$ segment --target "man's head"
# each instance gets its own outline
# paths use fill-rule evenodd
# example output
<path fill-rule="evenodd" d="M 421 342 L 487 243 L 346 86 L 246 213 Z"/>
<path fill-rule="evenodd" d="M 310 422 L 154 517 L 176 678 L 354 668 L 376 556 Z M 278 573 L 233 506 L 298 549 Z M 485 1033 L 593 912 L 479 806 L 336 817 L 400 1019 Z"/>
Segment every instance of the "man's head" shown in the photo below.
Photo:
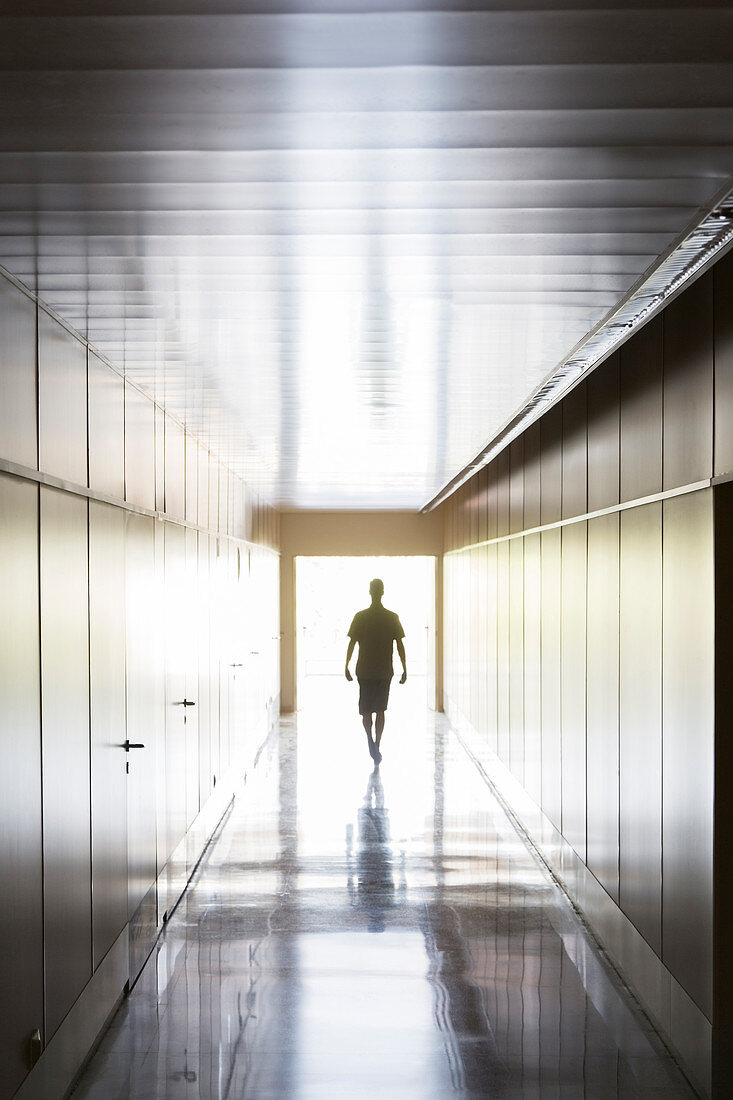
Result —
<path fill-rule="evenodd" d="M 373 600 L 381 600 L 384 593 L 384 585 L 382 579 L 376 578 L 370 582 L 369 589 L 369 593 Z"/>

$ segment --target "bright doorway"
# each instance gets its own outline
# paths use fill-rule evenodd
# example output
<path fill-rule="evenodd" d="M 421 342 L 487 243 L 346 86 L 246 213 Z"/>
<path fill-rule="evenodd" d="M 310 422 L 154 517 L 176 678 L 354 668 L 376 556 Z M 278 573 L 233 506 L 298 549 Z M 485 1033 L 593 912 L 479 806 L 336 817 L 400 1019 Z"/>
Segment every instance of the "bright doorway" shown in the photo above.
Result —
<path fill-rule="evenodd" d="M 435 581 L 436 559 L 430 556 L 388 557 L 300 557 L 296 557 L 297 686 L 299 707 L 307 706 L 310 699 L 322 698 L 329 681 L 336 687 L 336 679 L 349 688 L 344 678 L 344 662 L 348 639 L 347 632 L 355 612 L 369 605 L 369 581 L 379 576 L 385 584 L 384 605 L 398 614 L 404 628 L 408 671 L 407 691 L 397 691 L 399 661 L 395 652 L 395 675 L 389 707 L 412 702 L 435 709 Z"/>

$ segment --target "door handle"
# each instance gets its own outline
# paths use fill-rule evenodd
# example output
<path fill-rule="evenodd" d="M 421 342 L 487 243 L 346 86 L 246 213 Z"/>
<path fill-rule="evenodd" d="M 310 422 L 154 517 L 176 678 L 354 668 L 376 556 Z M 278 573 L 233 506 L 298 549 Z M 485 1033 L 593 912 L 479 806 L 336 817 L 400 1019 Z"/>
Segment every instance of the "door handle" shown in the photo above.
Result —
<path fill-rule="evenodd" d="M 173 705 L 179 705 L 185 707 L 194 706 L 197 704 L 193 701 L 191 701 L 184 698 L 183 700 L 174 702 Z"/>
<path fill-rule="evenodd" d="M 127 753 L 132 749 L 141 749 L 146 747 L 143 743 L 133 743 L 128 740 L 123 743 L 123 747 Z"/>

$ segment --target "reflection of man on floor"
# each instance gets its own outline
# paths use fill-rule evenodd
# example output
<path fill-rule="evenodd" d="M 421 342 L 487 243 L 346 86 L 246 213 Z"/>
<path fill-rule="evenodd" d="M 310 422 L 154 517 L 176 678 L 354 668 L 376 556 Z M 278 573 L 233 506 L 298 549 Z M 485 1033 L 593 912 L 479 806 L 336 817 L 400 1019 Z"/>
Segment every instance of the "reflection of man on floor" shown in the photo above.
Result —
<path fill-rule="evenodd" d="M 367 736 L 370 755 L 377 765 L 381 762 L 380 744 L 383 731 L 393 669 L 392 659 L 394 641 L 402 666 L 401 684 L 406 683 L 406 659 L 403 641 L 404 631 L 397 614 L 385 608 L 382 603 L 384 585 L 380 579 L 373 579 L 369 587 L 372 602 L 369 608 L 357 612 L 348 631 L 349 641 L 346 657 L 345 674 L 347 680 L 353 680 L 349 665 L 355 645 L 359 643 L 359 652 L 356 666 L 356 673 L 360 688 L 359 709 Z M 372 734 L 372 716 L 374 716 L 374 738 Z"/>

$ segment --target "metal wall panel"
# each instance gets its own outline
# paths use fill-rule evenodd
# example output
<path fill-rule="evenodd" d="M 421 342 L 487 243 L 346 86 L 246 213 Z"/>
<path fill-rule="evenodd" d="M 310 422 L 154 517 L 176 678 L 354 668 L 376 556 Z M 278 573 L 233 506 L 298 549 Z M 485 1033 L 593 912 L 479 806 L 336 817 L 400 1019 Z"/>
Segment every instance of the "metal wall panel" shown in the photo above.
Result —
<path fill-rule="evenodd" d="M 562 528 L 561 629 L 562 829 L 563 835 L 582 859 L 586 858 L 586 594 L 587 521 Z"/>
<path fill-rule="evenodd" d="M 496 538 L 498 531 L 498 485 L 495 467 L 493 463 L 487 469 L 486 491 L 487 509 L 487 539 Z"/>
<path fill-rule="evenodd" d="M 156 876 L 156 773 L 162 709 L 160 652 L 157 643 L 159 630 L 155 568 L 155 519 L 128 512 L 126 519 L 125 571 L 126 643 L 126 727 L 128 740 L 146 746 L 129 754 L 128 801 L 128 911 L 131 916 L 154 883 Z"/>
<path fill-rule="evenodd" d="M 662 942 L 664 963 L 705 1014 L 712 1020 L 712 1001 L 714 738 L 714 666 L 715 610 L 713 538 L 713 493 L 712 489 L 663 502 L 663 849 Z"/>
<path fill-rule="evenodd" d="M 714 473 L 717 476 L 733 471 L 733 307 L 733 252 L 729 252 L 713 269 L 714 303 Z"/>
<path fill-rule="evenodd" d="M 42 471 L 80 485 L 87 485 L 87 347 L 73 336 L 43 310 L 39 308 L 38 317 L 39 360 L 38 374 L 39 414 L 39 464 Z"/>
<path fill-rule="evenodd" d="M 713 276 L 708 272 L 668 306 L 664 313 L 663 488 L 669 489 L 712 476 L 713 370 Z"/>
<path fill-rule="evenodd" d="M 541 441 L 541 524 L 556 522 L 562 518 L 562 405 L 556 405 L 547 412 L 540 421 Z"/>
<path fill-rule="evenodd" d="M 154 405 L 154 442 L 155 494 L 155 509 L 161 512 L 165 511 L 165 423 L 166 419 L 165 414 L 159 406 Z"/>
<path fill-rule="evenodd" d="M 165 672 L 166 687 L 165 710 L 166 838 L 165 859 L 169 858 L 183 837 L 186 829 L 186 725 L 184 721 L 187 709 L 182 703 L 186 698 L 187 645 L 186 616 L 189 612 L 185 558 L 185 528 L 169 523 L 164 528 L 165 576 Z"/>
<path fill-rule="evenodd" d="M 510 705 L 511 652 L 510 647 L 510 595 L 509 542 L 501 542 L 496 545 L 497 558 L 497 751 L 500 759 L 509 767 L 511 762 Z"/>
<path fill-rule="evenodd" d="M 46 1041 L 50 1038 L 92 974 L 92 925 L 91 902 L 89 692 L 87 500 L 41 487 L 40 583 L 41 587 L 41 655 L 43 744 L 44 928 L 46 1004 Z"/>
<path fill-rule="evenodd" d="M 197 620 L 199 559 L 198 554 L 198 533 L 191 528 L 185 528 L 185 539 L 186 603 L 183 622 L 185 633 L 185 698 L 196 705 L 184 708 L 186 751 L 186 823 L 189 828 L 199 811 L 199 733 L 198 666 L 198 648 L 196 634 Z"/>
<path fill-rule="evenodd" d="M 218 482 L 219 488 L 218 525 L 217 529 L 225 535 L 228 527 L 228 473 L 225 467 L 219 463 L 219 478 Z"/>
<path fill-rule="evenodd" d="M 197 705 L 198 713 L 199 748 L 198 772 L 199 782 L 199 797 L 202 805 L 213 789 L 213 778 L 211 756 L 211 678 L 210 655 L 211 613 L 211 578 L 210 543 L 208 534 L 202 532 L 198 533 L 198 551 L 199 565 L 196 639 L 197 643 L 198 673 Z"/>
<path fill-rule="evenodd" d="M 589 376 L 587 383 L 588 419 L 588 512 L 612 506 L 619 502 L 620 454 L 619 354 L 612 356 Z"/>
<path fill-rule="evenodd" d="M 541 440 L 540 423 L 538 422 L 529 427 L 524 435 L 524 529 L 530 529 L 540 525 L 541 519 Z"/>
<path fill-rule="evenodd" d="M 524 436 L 520 436 L 511 442 L 509 449 L 510 472 L 509 533 L 521 532 L 524 528 Z"/>
<path fill-rule="evenodd" d="M 198 443 L 198 457 L 197 466 L 198 488 L 197 512 L 199 525 L 205 528 L 209 526 L 209 466 L 210 458 L 209 453 L 203 445 Z"/>
<path fill-rule="evenodd" d="M 0 1000 L 0 1095 L 4 1099 L 13 1095 L 28 1071 L 28 1042 L 36 1027 L 43 1033 L 43 923 L 41 763 L 38 559 L 38 486 L 0 473 L 0 603 L 3 625 L 0 635 L 0 863 L 3 883 L 0 892 L 0 966 L 3 994 Z"/>
<path fill-rule="evenodd" d="M 587 510 L 587 392 L 586 383 L 582 382 L 561 402 L 562 416 L 562 517 L 567 518 L 584 514 Z"/>
<path fill-rule="evenodd" d="M 522 538 L 509 541 L 509 586 L 510 598 L 509 621 L 509 678 L 510 766 L 513 773 L 520 782 L 524 781 L 524 580 L 524 543 Z"/>
<path fill-rule="evenodd" d="M 561 827 L 562 792 L 561 769 L 561 589 L 561 529 L 541 533 L 541 695 L 542 717 L 542 808 L 557 828 Z"/>
<path fill-rule="evenodd" d="M 155 461 L 155 405 L 128 383 L 125 386 L 125 498 L 128 502 L 153 510 L 156 506 L 155 481 L 156 474 Z"/>
<path fill-rule="evenodd" d="M 486 704 L 487 724 L 487 739 L 489 746 L 493 751 L 498 752 L 498 573 L 498 545 L 494 544 L 487 547 L 486 560 L 487 575 L 485 612 L 486 682 L 487 700 Z"/>
<path fill-rule="evenodd" d="M 0 404 L 0 457 L 34 469 L 38 467 L 37 410 L 37 387 L 36 370 L 37 358 L 36 303 L 5 279 L 0 276 L 0 376 L 2 380 L 2 400 Z"/>
<path fill-rule="evenodd" d="M 184 519 L 186 502 L 185 497 L 185 434 L 183 428 L 171 417 L 166 414 L 164 419 L 165 461 L 165 512 L 172 517 Z"/>
<path fill-rule="evenodd" d="M 97 356 L 90 352 L 88 362 L 89 470 L 89 486 L 97 491 L 111 494 L 120 499 L 124 498 L 125 462 L 125 388 L 123 379 L 103 363 Z"/>
<path fill-rule="evenodd" d="M 503 536 L 509 533 L 510 517 L 510 452 L 508 447 L 497 456 L 493 463 L 496 467 L 496 487 L 497 519 L 496 536 Z"/>
<path fill-rule="evenodd" d="M 619 761 L 620 786 L 619 833 L 620 863 L 619 896 L 621 908 L 655 951 L 661 955 L 661 867 L 662 747 L 661 724 L 662 624 L 661 572 L 662 566 L 662 507 L 659 502 L 620 513 L 620 728 Z"/>
<path fill-rule="evenodd" d="M 488 469 L 484 467 L 477 473 L 478 491 L 478 541 L 485 541 L 488 537 L 488 497 L 487 493 L 488 481 Z"/>
<path fill-rule="evenodd" d="M 208 511 L 208 528 L 213 531 L 218 531 L 219 486 L 219 462 L 211 455 L 209 455 L 209 483 L 208 500 L 209 504 Z"/>
<path fill-rule="evenodd" d="M 198 460 L 199 446 L 197 442 L 189 433 L 185 433 L 185 518 L 189 523 L 198 524 Z"/>
<path fill-rule="evenodd" d="M 715 841 L 714 864 L 714 944 L 713 967 L 717 979 L 714 992 L 713 1025 L 720 1028 L 730 1028 L 733 1024 L 733 937 L 730 932 L 733 912 L 733 796 L 731 790 L 733 782 L 733 738 L 729 735 L 733 724 L 733 678 L 730 674 L 731 654 L 733 650 L 733 617 L 730 613 L 731 581 L 733 574 L 733 482 L 727 482 L 714 488 L 715 532 L 715 584 L 716 588 L 715 657 L 715 780 L 714 831 Z"/>
<path fill-rule="evenodd" d="M 92 866 L 93 956 L 95 969 L 123 929 L 128 916 L 127 807 L 125 686 L 125 512 L 112 506 L 89 501 L 89 580 Z"/>
<path fill-rule="evenodd" d="M 632 500 L 660 492 L 662 488 L 662 384 L 663 322 L 660 316 L 645 324 L 620 351 L 620 488 L 622 500 Z"/>
<path fill-rule="evenodd" d="M 542 796 L 541 687 L 541 535 L 526 535 L 524 542 L 524 784 L 531 797 L 540 805 Z"/>
<path fill-rule="evenodd" d="M 589 867 L 612 897 L 618 902 L 619 801 L 619 514 L 615 513 L 590 520 L 588 524 L 587 673 L 587 858 Z"/>

